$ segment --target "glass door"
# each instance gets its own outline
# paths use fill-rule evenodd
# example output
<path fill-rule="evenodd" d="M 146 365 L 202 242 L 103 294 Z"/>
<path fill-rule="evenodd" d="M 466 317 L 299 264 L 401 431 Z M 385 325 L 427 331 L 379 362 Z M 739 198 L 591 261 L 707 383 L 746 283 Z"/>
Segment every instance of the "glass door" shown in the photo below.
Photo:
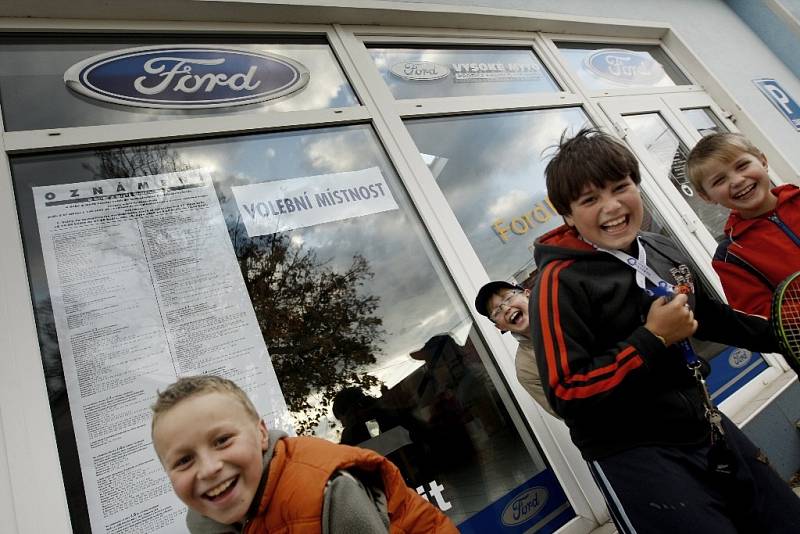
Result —
<path fill-rule="evenodd" d="M 724 237 L 724 227 L 729 211 L 719 205 L 706 203 L 697 193 L 685 174 L 685 163 L 692 146 L 702 137 L 711 133 L 735 129 L 718 107 L 705 95 L 667 95 L 663 96 L 609 98 L 600 102 L 600 106 L 635 153 L 655 184 L 648 203 L 656 206 L 664 218 L 673 221 L 666 231 L 682 246 L 707 285 L 714 288 L 719 296 L 723 295 L 721 285 L 711 266 L 711 260 L 719 240 Z M 739 348 L 694 340 L 696 351 L 711 363 L 712 372 L 708 380 L 714 400 L 719 404 L 768 369 L 775 358 Z"/>

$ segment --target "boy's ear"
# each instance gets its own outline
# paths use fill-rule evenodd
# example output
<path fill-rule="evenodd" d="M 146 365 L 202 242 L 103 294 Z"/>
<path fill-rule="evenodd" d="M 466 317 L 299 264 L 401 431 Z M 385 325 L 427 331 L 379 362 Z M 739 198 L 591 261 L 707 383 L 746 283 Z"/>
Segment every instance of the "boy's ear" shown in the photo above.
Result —
<path fill-rule="evenodd" d="M 563 218 L 565 222 L 568 226 L 573 227 L 575 226 L 572 217 L 569 215 L 563 215 Z"/>
<path fill-rule="evenodd" d="M 767 168 L 768 170 L 768 163 L 766 155 L 762 152 L 759 158 L 759 159 L 764 167 L 766 171 Z"/>
<path fill-rule="evenodd" d="M 696 191 L 701 198 L 705 201 L 712 204 L 716 204 L 717 203 L 712 200 L 711 200 L 702 188 L 696 188 Z"/>
<path fill-rule="evenodd" d="M 269 438 L 267 428 L 265 423 L 262 418 L 259 423 L 259 438 L 262 452 L 266 452 L 269 442 Z"/>

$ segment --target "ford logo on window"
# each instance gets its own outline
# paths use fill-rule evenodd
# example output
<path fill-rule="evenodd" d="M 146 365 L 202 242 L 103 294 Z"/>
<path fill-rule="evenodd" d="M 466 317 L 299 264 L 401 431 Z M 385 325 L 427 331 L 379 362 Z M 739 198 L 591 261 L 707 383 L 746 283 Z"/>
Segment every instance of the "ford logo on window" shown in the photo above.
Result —
<path fill-rule="evenodd" d="M 397 63 L 391 66 L 390 71 L 392 74 L 400 78 L 413 81 L 421 81 L 441 79 L 447 77 L 450 73 L 450 67 L 427 61 L 407 61 Z"/>
<path fill-rule="evenodd" d="M 235 48 L 196 45 L 176 46 L 172 45 L 125 49 L 92 57 L 71 66 L 64 74 L 65 83 L 71 90 L 91 98 L 123 105 L 153 108 L 196 109 L 243 105 L 278 98 L 300 90 L 309 82 L 309 71 L 297 61 L 275 54 Z"/>
<path fill-rule="evenodd" d="M 547 488 L 540 486 L 528 489 L 517 496 L 507 504 L 500 519 L 505 526 L 514 526 L 525 522 L 533 518 L 544 506 L 548 500 L 549 494 Z"/>
<path fill-rule="evenodd" d="M 624 84 L 655 84 L 665 75 L 661 64 L 652 59 L 649 55 L 621 49 L 600 49 L 587 56 L 584 60 L 584 65 L 586 69 L 598 76 L 608 80 Z"/>
<path fill-rule="evenodd" d="M 752 353 L 745 349 L 737 348 L 731 352 L 729 356 L 728 361 L 731 367 L 736 368 L 741 368 L 747 365 L 752 359 Z"/>

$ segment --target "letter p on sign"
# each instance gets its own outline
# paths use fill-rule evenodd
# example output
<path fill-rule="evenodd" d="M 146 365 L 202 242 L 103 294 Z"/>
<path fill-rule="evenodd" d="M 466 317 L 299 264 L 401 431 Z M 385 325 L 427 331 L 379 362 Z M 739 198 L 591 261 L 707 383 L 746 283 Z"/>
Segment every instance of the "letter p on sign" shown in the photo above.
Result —
<path fill-rule="evenodd" d="M 761 79 L 754 79 L 753 82 L 759 89 L 792 125 L 798 131 L 800 131 L 800 107 L 797 103 L 780 85 L 775 79 L 763 78 Z"/>

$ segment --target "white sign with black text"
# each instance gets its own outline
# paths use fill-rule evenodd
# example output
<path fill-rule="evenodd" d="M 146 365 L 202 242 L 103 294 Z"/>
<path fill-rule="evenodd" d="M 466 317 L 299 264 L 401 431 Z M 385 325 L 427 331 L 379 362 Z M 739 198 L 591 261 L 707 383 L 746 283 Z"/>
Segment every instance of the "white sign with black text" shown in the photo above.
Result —
<path fill-rule="evenodd" d="M 367 169 L 260 183 L 232 188 L 240 214 L 250 237 L 285 231 L 397 209 L 397 205 L 380 170 L 376 166 Z"/>

